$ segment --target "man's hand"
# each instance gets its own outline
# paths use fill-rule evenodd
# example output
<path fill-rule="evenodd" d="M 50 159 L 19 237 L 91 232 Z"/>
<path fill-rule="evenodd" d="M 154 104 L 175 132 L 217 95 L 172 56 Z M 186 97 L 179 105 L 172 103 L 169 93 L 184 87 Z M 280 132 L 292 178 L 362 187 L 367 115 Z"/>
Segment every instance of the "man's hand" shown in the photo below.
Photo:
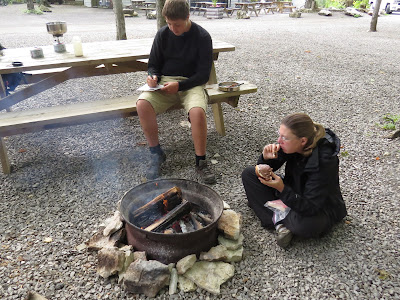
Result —
<path fill-rule="evenodd" d="M 258 178 L 262 184 L 266 185 L 270 187 L 274 188 L 280 192 L 282 192 L 284 188 L 284 184 L 282 178 L 274 173 L 274 172 L 271 173 L 272 179 L 268 180 L 262 179 L 264 178 L 258 177 Z"/>
<path fill-rule="evenodd" d="M 162 91 L 168 94 L 176 94 L 178 92 L 179 88 L 179 82 L 168 82 L 166 83 L 165 83 L 163 88 L 161 88 L 161 92 Z"/>
<path fill-rule="evenodd" d="M 151 77 L 150 74 L 147 78 L 147 85 L 150 87 L 156 87 L 158 82 L 158 79 L 156 75 L 152 75 Z"/>

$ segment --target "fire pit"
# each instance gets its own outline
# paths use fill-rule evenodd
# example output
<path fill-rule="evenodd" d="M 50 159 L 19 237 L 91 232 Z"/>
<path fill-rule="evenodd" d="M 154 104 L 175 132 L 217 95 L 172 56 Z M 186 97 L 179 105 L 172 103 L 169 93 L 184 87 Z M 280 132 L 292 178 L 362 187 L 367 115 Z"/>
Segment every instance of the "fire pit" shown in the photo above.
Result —
<path fill-rule="evenodd" d="M 200 252 L 207 251 L 217 244 L 217 223 L 223 211 L 223 202 L 218 194 L 210 188 L 197 182 L 180 179 L 165 179 L 163 180 L 151 181 L 137 186 L 128 191 L 122 198 L 120 206 L 120 212 L 125 222 L 128 243 L 132 245 L 137 251 L 145 251 L 149 259 L 154 259 L 166 264 L 177 261 L 186 256 L 192 254 L 200 255 Z M 133 213 L 159 195 L 176 186 L 181 189 L 183 199 L 198 207 L 208 212 L 211 216 L 212 222 L 204 227 L 195 231 L 186 233 L 172 233 L 168 234 L 144 230 L 135 225 L 133 221 Z"/>

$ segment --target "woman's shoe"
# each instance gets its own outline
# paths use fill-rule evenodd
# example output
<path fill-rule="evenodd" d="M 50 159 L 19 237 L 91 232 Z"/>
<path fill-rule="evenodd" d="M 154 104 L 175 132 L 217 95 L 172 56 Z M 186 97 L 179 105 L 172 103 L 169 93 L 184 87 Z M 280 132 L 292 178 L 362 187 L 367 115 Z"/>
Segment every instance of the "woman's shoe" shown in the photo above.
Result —
<path fill-rule="evenodd" d="M 280 223 L 276 228 L 277 236 L 277 243 L 281 248 L 286 249 L 289 245 L 293 236 L 292 232 Z"/>

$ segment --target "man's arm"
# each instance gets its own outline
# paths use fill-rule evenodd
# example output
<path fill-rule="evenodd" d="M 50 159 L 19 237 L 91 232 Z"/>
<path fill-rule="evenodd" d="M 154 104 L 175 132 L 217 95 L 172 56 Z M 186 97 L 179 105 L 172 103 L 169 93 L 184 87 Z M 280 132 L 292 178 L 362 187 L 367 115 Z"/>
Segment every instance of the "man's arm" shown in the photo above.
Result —
<path fill-rule="evenodd" d="M 148 75 L 150 75 L 150 77 L 156 76 L 157 77 L 157 81 L 158 83 L 160 79 L 162 74 L 161 73 L 161 68 L 163 60 L 163 57 L 161 47 L 161 33 L 162 32 L 158 31 L 154 39 L 149 58 L 148 65 Z"/>
<path fill-rule="evenodd" d="M 203 34 L 199 40 L 197 45 L 199 50 L 198 63 L 195 71 L 193 75 L 186 80 L 179 82 L 179 91 L 187 90 L 195 86 L 203 85 L 207 83 L 209 79 L 210 74 L 213 60 L 213 51 L 212 40 L 209 34 L 206 31 L 206 34 Z"/>

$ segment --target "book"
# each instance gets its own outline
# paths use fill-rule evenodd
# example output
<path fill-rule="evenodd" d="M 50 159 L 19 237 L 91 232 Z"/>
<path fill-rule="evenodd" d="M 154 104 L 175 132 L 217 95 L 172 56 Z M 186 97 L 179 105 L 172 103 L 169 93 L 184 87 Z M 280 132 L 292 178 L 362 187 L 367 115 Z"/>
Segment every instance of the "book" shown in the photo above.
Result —
<path fill-rule="evenodd" d="M 164 86 L 162 85 L 158 85 L 155 87 L 151 87 L 147 85 L 149 84 L 144 84 L 144 85 L 138 88 L 137 91 L 154 91 L 159 90 Z"/>

